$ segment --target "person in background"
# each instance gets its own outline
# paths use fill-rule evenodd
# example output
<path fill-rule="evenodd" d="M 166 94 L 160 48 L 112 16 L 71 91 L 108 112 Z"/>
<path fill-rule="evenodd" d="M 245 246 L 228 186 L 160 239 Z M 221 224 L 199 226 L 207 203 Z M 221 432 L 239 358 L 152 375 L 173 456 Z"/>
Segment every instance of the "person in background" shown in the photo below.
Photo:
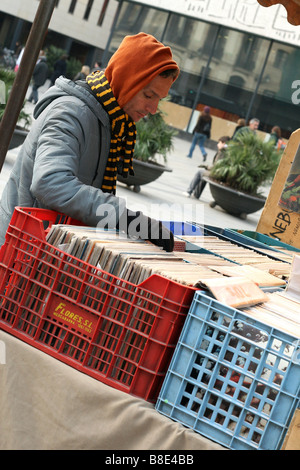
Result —
<path fill-rule="evenodd" d="M 52 86 L 54 84 L 56 79 L 61 76 L 65 76 L 66 74 L 67 66 L 67 62 L 68 56 L 65 54 L 63 54 L 54 64 L 54 70 L 50 78 Z"/>
<path fill-rule="evenodd" d="M 44 51 L 40 51 L 39 57 L 35 66 L 33 73 L 33 79 L 32 90 L 30 95 L 28 99 L 29 102 L 34 102 L 32 103 L 36 104 L 38 100 L 38 89 L 44 85 L 48 77 L 48 70 L 47 59 L 45 54 Z"/>
<path fill-rule="evenodd" d="M 19 58 L 18 57 L 20 53 L 23 48 L 23 46 L 18 40 L 15 45 L 14 52 L 15 57 Z"/>
<path fill-rule="evenodd" d="M 22 58 L 25 48 L 26 47 L 22 47 L 22 48 L 19 53 L 17 57 L 16 64 L 14 68 L 14 71 L 17 72 L 19 68 Z"/>
<path fill-rule="evenodd" d="M 245 119 L 241 118 L 239 120 L 238 118 L 237 124 L 236 126 L 233 134 L 232 137 L 233 138 L 238 130 L 245 126 L 246 126 L 246 122 Z"/>
<path fill-rule="evenodd" d="M 83 65 L 80 72 L 77 73 L 73 80 L 75 81 L 78 80 L 85 80 L 88 75 L 89 75 L 90 71 L 90 67 L 87 65 Z"/>
<path fill-rule="evenodd" d="M 267 134 L 264 141 L 266 142 L 270 142 L 270 141 L 274 142 L 274 146 L 277 147 L 277 145 L 280 138 L 281 140 L 281 130 L 279 126 L 273 126 L 273 128 L 271 130 L 270 134 Z"/>
<path fill-rule="evenodd" d="M 239 129 L 238 129 L 233 138 L 233 140 L 236 140 L 240 135 L 245 133 L 250 132 L 256 133 L 260 123 L 259 119 L 255 118 L 253 118 L 249 121 L 249 125 L 248 126 L 244 126 Z"/>
<path fill-rule="evenodd" d="M 197 144 L 198 144 L 203 157 L 203 161 L 205 162 L 207 157 L 207 153 L 205 149 L 204 145 L 207 139 L 210 138 L 211 132 L 212 118 L 210 114 L 210 106 L 205 106 L 203 111 L 200 115 L 196 125 L 193 132 L 193 138 L 191 146 L 189 152 L 187 156 L 188 158 L 192 158 L 193 152 Z"/>
<path fill-rule="evenodd" d="M 101 70 L 100 62 L 96 61 L 94 64 L 93 69 L 92 67 L 92 72 L 99 71 Z"/>
<path fill-rule="evenodd" d="M 15 207 L 34 207 L 50 209 L 78 220 L 85 225 L 103 228 L 117 229 L 131 236 L 149 241 L 167 251 L 172 251 L 174 244 L 173 234 L 158 220 L 149 217 L 138 211 L 133 211 L 126 207 L 125 200 L 116 196 L 118 173 L 125 178 L 134 172 L 133 157 L 136 138 L 136 122 L 150 113 L 155 115 L 160 100 L 168 96 L 169 90 L 179 73 L 179 67 L 173 59 L 171 49 L 157 40 L 151 35 L 140 33 L 133 36 L 126 36 L 117 50 L 112 56 L 105 70 L 89 74 L 85 81 L 74 81 L 60 76 L 39 101 L 34 110 L 35 120 L 25 141 L 20 150 L 9 178 L 3 191 L 0 206 L 0 246 L 4 243 L 6 231 Z"/>
<path fill-rule="evenodd" d="M 190 183 L 189 187 L 186 192 L 182 194 L 190 198 L 192 195 L 196 198 L 199 199 L 206 185 L 206 181 L 202 179 L 204 175 L 209 176 L 210 169 L 206 168 L 197 171 L 195 175 Z M 227 146 L 228 141 L 230 140 L 230 136 L 222 136 L 218 141 L 217 146 L 218 150 L 213 159 L 213 165 L 219 160 L 224 157 L 224 152 Z"/>
<path fill-rule="evenodd" d="M 286 145 L 284 141 L 281 136 L 281 130 L 279 126 L 273 126 L 272 130 L 271 128 L 271 133 L 266 135 L 264 142 L 273 142 L 274 144 L 274 146 L 278 151 L 283 150 L 286 148 Z"/>

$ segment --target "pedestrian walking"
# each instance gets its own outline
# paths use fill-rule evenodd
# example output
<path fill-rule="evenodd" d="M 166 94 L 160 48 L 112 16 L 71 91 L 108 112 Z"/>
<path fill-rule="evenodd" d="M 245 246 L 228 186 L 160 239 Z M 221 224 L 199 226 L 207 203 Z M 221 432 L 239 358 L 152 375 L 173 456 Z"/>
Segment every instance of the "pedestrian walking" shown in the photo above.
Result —
<path fill-rule="evenodd" d="M 196 146 L 198 144 L 203 157 L 203 161 L 205 162 L 207 157 L 207 153 L 205 149 L 204 145 L 207 139 L 210 138 L 211 132 L 212 118 L 210 114 L 210 106 L 205 106 L 203 111 L 200 115 L 196 125 L 193 132 L 193 138 L 191 146 L 187 157 L 191 159 Z"/>

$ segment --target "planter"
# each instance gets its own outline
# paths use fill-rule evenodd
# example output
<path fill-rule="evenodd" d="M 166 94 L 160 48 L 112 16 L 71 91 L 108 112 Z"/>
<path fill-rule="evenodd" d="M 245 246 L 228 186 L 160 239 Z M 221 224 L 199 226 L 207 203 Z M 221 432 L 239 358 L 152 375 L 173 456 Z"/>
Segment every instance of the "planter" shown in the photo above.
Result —
<path fill-rule="evenodd" d="M 20 146 L 21 145 L 22 145 L 28 134 L 28 131 L 23 129 L 20 129 L 16 128 L 13 133 L 8 149 L 9 150 Z"/>
<path fill-rule="evenodd" d="M 140 186 L 147 184 L 159 178 L 165 171 L 172 172 L 172 169 L 162 165 L 158 164 L 154 164 L 147 162 L 145 162 L 134 159 L 133 162 L 133 166 L 135 174 L 134 176 L 128 176 L 128 178 L 124 178 L 118 174 L 118 181 L 128 186 L 128 187 L 133 186 L 133 190 L 136 192 L 140 192 Z"/>
<path fill-rule="evenodd" d="M 207 177 L 203 177 L 209 184 L 211 193 L 213 197 L 214 201 L 209 205 L 212 207 L 219 206 L 223 209 L 228 213 L 235 216 L 242 218 L 246 218 L 247 214 L 253 213 L 263 208 L 266 200 L 266 198 L 262 197 L 252 196 L 233 189 L 223 184 L 221 184 Z"/>

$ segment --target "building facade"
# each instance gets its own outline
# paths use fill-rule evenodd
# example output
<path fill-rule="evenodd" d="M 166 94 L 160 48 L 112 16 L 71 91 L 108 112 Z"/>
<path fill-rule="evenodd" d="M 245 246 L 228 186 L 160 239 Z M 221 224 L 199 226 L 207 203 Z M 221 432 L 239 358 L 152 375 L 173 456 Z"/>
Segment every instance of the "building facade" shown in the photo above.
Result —
<path fill-rule="evenodd" d="M 100 61 L 112 28 L 114 19 L 119 3 L 115 0 L 57 0 L 45 39 L 44 48 L 53 45 L 65 50 L 69 55 L 79 60 L 84 64 L 93 65 L 93 62 Z M 0 46 L 14 50 L 16 43 L 25 44 L 37 11 L 39 0 L 1 0 L 0 11 Z"/>
<path fill-rule="evenodd" d="M 288 24 L 286 11 L 280 4 L 267 8 L 260 6 L 256 0 L 162 0 L 57 0 L 45 39 L 44 48 L 52 44 L 64 49 L 70 55 L 91 66 L 97 60 L 103 68 L 125 35 L 143 31 L 151 34 L 172 48 L 173 54 L 181 69 L 181 73 L 171 90 L 171 102 L 164 103 L 167 113 L 167 120 L 176 128 L 191 132 L 201 109 L 207 104 L 211 107 L 214 118 L 212 137 L 215 141 L 221 136 L 233 132 L 237 118 L 260 118 L 260 131 L 269 132 L 274 125 L 278 125 L 286 139 L 299 126 L 300 118 L 300 27 Z M 13 49 L 17 42 L 25 43 L 37 10 L 39 0 L 1 0 L 0 13 L 0 45 Z"/>
<path fill-rule="evenodd" d="M 170 2 L 166 0 L 119 0 L 120 8 L 105 55 L 106 62 L 116 49 L 124 36 L 142 31 L 152 34 L 172 49 L 174 57 L 180 66 L 181 72 L 171 91 L 172 106 L 168 105 L 169 120 L 174 126 L 191 132 L 197 116 L 204 105 L 210 105 L 217 124 L 213 128 L 215 139 L 232 131 L 238 118 L 260 118 L 260 131 L 269 132 L 274 125 L 280 126 L 284 137 L 288 138 L 291 133 L 299 127 L 300 117 L 300 28 L 287 23 L 286 10 L 278 5 L 268 8 L 261 7 L 256 0 L 174 0 Z"/>

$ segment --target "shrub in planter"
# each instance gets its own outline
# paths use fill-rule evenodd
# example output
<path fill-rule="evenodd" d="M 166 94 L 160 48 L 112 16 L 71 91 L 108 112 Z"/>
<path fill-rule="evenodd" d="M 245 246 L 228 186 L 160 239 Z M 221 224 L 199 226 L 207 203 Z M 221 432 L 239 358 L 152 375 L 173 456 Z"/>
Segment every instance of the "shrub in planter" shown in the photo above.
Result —
<path fill-rule="evenodd" d="M 177 133 L 177 131 L 171 128 L 164 120 L 162 110 L 158 109 L 154 115 L 150 114 L 136 123 L 137 133 L 137 138 L 134 153 L 134 158 L 141 161 L 155 163 L 161 163 L 159 162 L 167 163 L 167 155 L 173 148 L 173 138 Z"/>
<path fill-rule="evenodd" d="M 210 190 L 214 200 L 210 204 L 211 207 L 218 205 L 230 214 L 243 218 L 250 214 L 259 210 L 264 206 L 266 198 L 261 194 L 260 190 L 264 184 L 272 181 L 279 163 L 282 151 L 278 152 L 274 147 L 272 142 L 265 143 L 251 132 L 242 134 L 235 140 L 229 142 L 223 158 L 217 161 L 210 172 L 210 176 L 204 179 L 209 182 Z"/>
<path fill-rule="evenodd" d="M 64 55 L 68 55 L 65 49 L 57 47 L 51 44 L 46 50 L 47 62 L 49 70 L 49 78 L 54 70 L 54 65 L 56 61 L 60 59 Z M 76 74 L 81 70 L 82 64 L 79 60 L 73 57 L 69 57 L 66 61 L 67 66 L 66 69 L 66 78 L 73 79 Z"/>
<path fill-rule="evenodd" d="M 154 115 L 150 114 L 136 123 L 137 133 L 137 137 L 134 152 L 134 160 L 133 165 L 135 174 L 126 178 L 118 175 L 118 181 L 134 188 L 134 191 L 139 192 L 141 185 L 147 184 L 157 179 L 165 171 L 173 171 L 166 166 L 168 153 L 173 149 L 173 136 L 177 134 L 177 131 L 171 128 L 164 120 L 162 111 L 159 108 Z"/>
<path fill-rule="evenodd" d="M 2 119 L 5 109 L 9 94 L 13 85 L 14 80 L 16 75 L 14 71 L 8 69 L 0 68 L 0 83 L 4 83 L 4 90 L 1 90 L 5 96 L 1 96 L 0 109 L 0 120 Z M 19 115 L 18 120 L 19 128 L 27 128 L 31 122 L 31 118 L 29 114 L 25 112 L 24 107 L 24 103 Z"/>
<path fill-rule="evenodd" d="M 261 196 L 260 190 L 262 185 L 272 181 L 278 166 L 283 151 L 277 151 L 272 142 L 264 142 L 251 132 L 245 132 L 239 136 L 236 140 L 229 141 L 224 157 L 216 162 L 210 172 L 210 178 L 231 188 L 254 196 Z"/>

